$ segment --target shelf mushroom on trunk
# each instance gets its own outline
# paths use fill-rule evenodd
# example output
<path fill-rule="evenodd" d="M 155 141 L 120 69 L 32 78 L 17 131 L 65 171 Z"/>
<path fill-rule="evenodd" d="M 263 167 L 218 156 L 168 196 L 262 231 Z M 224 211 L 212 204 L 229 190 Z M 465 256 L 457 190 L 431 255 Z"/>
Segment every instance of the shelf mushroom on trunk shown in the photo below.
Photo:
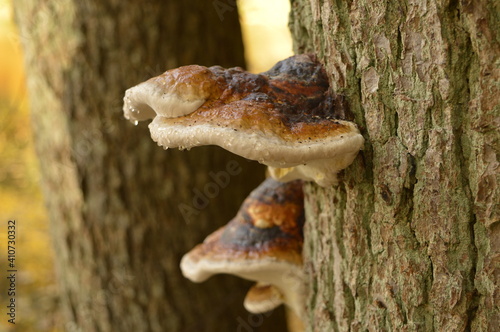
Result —
<path fill-rule="evenodd" d="M 186 66 L 171 70 L 127 90 L 124 99 L 124 116 L 134 123 L 154 118 L 149 127 L 153 140 L 165 148 L 188 148 L 204 145 L 216 145 L 248 159 L 256 160 L 268 166 L 270 175 L 281 182 L 299 179 L 314 181 L 320 185 L 327 186 L 336 182 L 336 173 L 351 164 L 365 141 L 354 123 L 339 119 L 345 115 L 344 104 L 339 96 L 335 96 L 329 89 L 329 84 L 324 68 L 313 55 L 301 54 L 281 61 L 268 71 L 260 74 L 251 74 L 240 68 L 224 69 L 220 66 L 206 67 L 195 65 Z"/>
<path fill-rule="evenodd" d="M 302 264 L 303 229 L 304 219 L 302 181 L 298 180 L 284 183 L 268 178 L 246 198 L 237 214 L 230 222 L 207 237 L 203 243 L 197 246 L 184 256 L 181 261 L 181 269 L 184 276 L 195 282 L 202 282 L 215 274 L 232 274 L 258 283 L 250 289 L 244 303 L 246 309 L 254 313 L 270 311 L 282 303 L 286 304 L 300 318 L 304 318 L 304 278 Z"/>
<path fill-rule="evenodd" d="M 250 312 L 256 314 L 267 312 L 273 310 L 277 307 L 283 304 L 283 296 L 279 289 L 274 286 L 270 284 L 262 283 L 258 282 L 253 286 L 249 290 L 244 300 L 244 307 Z"/>

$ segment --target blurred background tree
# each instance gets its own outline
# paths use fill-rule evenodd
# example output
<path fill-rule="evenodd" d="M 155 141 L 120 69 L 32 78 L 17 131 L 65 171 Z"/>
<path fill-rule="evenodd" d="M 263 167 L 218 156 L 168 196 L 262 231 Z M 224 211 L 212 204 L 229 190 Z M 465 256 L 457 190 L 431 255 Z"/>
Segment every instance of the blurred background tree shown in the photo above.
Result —
<path fill-rule="evenodd" d="M 250 283 L 231 277 L 217 277 L 202 285 L 192 284 L 180 275 L 178 264 L 181 256 L 208 234 L 231 218 L 248 192 L 263 180 L 262 167 L 215 148 L 197 148 L 190 152 L 164 151 L 152 142 L 145 124 L 135 127 L 123 119 L 121 109 L 124 90 L 167 69 L 193 63 L 205 65 L 245 66 L 237 9 L 234 5 L 220 17 L 211 2 L 195 1 L 154 1 L 146 3 L 139 1 L 15 1 L 15 9 L 20 31 L 18 37 L 24 46 L 36 148 L 40 161 L 44 194 L 49 213 L 56 254 L 55 261 L 60 287 L 58 297 L 65 316 L 62 330 L 73 331 L 234 331 L 250 317 L 241 304 Z M 242 170 L 193 220 L 187 220 L 179 214 L 179 204 L 192 204 L 195 189 L 201 190 L 212 180 L 207 173 L 222 171 L 230 161 L 236 161 Z M 26 324 L 25 330 L 54 330 L 57 324 L 36 320 L 43 308 L 55 312 L 55 305 L 38 304 L 33 306 L 37 313 L 19 312 L 20 321 Z M 255 331 L 285 330 L 283 311 L 277 311 L 258 326 L 254 326 Z M 14 211 L 7 218 L 17 218 L 24 227 L 29 224 L 30 216 Z M 16 125 L 15 132 L 27 127 L 26 121 L 8 117 Z M 50 257 L 32 264 L 46 263 L 43 267 L 50 267 Z M 46 242 L 38 252 L 45 254 Z M 21 163 L 36 166 L 31 160 Z M 34 317 L 34 323 L 25 317 Z"/>

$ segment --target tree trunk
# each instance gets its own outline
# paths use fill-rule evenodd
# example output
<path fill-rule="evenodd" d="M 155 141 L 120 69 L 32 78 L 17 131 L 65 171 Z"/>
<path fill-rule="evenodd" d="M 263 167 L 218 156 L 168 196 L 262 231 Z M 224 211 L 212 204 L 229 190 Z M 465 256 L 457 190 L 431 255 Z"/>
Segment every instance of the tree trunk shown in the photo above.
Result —
<path fill-rule="evenodd" d="M 264 173 L 261 167 L 216 148 L 196 148 L 190 152 L 164 151 L 152 142 L 146 125 L 133 126 L 122 117 L 122 100 L 125 89 L 171 68 L 191 63 L 230 66 L 243 64 L 243 52 L 237 12 L 234 6 L 221 9 L 204 0 L 178 1 L 23 0 L 14 3 L 25 52 L 37 151 L 40 158 L 45 196 L 51 219 L 58 274 L 60 279 L 62 308 L 66 309 L 68 320 L 64 327 L 68 331 L 225 331 L 244 330 L 245 324 L 252 326 L 254 331 L 284 330 L 283 311 L 273 313 L 263 326 L 262 317 L 249 316 L 241 304 L 250 283 L 231 277 L 218 277 L 199 286 L 181 277 L 178 266 L 181 256 L 211 232 L 232 218 L 246 194 L 260 183 Z"/>
<path fill-rule="evenodd" d="M 345 1 L 293 0 L 292 4 L 291 25 L 297 53 L 314 52 L 322 59 L 330 76 L 333 89 L 347 97 L 355 120 L 366 139 L 365 147 L 356 160 L 343 174 L 339 186 L 322 188 L 312 184 L 306 185 L 305 265 L 309 276 L 308 329 L 314 331 L 497 331 L 500 324 L 498 304 L 499 249 L 498 170 L 500 91 L 500 3 L 493 1 L 381 1 L 359 0 Z"/>

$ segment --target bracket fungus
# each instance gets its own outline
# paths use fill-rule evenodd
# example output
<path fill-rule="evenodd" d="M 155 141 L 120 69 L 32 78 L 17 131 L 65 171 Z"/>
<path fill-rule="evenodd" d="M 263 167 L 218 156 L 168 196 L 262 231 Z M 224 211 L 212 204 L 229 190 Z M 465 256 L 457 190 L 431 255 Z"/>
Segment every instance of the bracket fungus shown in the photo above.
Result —
<path fill-rule="evenodd" d="M 252 313 L 257 314 L 267 312 L 273 310 L 280 305 L 283 304 L 283 296 L 281 292 L 273 285 L 260 283 L 256 283 L 255 285 L 251 287 L 246 296 L 244 300 L 244 306 L 246 310 Z"/>
<path fill-rule="evenodd" d="M 251 74 L 238 67 L 225 69 L 219 66 L 207 67 L 192 65 L 171 70 L 127 90 L 124 99 L 124 116 L 132 122 L 155 118 L 149 125 L 152 139 L 165 148 L 188 148 L 204 145 L 216 145 L 248 159 L 256 160 L 270 167 L 270 175 L 281 181 L 290 181 L 296 179 L 311 180 L 325 186 L 335 183 L 337 172 L 346 167 L 352 162 L 364 143 L 364 139 L 354 123 L 339 119 L 345 115 L 345 106 L 341 97 L 333 94 L 329 89 L 329 83 L 324 69 L 314 55 L 301 54 L 281 61 L 268 71 L 260 74 Z"/>
<path fill-rule="evenodd" d="M 197 246 L 184 256 L 181 261 L 181 269 L 184 276 L 195 282 L 203 282 L 211 276 L 218 273 L 232 274 L 250 280 L 256 281 L 257 285 L 251 288 L 245 300 L 245 306 L 250 312 L 257 313 L 271 310 L 283 303 L 290 307 L 298 317 L 303 317 L 304 297 L 304 278 L 302 264 L 303 229 L 304 217 L 302 184 L 299 180 L 281 184 L 269 177 L 246 198 L 237 214 L 230 222 L 207 237 L 203 243 Z"/>

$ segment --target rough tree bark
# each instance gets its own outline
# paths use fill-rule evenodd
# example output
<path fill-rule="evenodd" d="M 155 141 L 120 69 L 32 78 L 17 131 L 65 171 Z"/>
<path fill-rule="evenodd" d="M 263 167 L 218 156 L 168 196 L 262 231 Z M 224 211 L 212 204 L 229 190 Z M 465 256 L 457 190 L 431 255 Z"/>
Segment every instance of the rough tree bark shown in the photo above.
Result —
<path fill-rule="evenodd" d="M 64 327 L 68 331 L 233 331 L 248 322 L 256 331 L 284 330 L 284 319 L 281 311 L 270 316 L 264 326 L 243 309 L 242 301 L 249 284 L 233 277 L 218 277 L 202 285 L 193 284 L 182 277 L 178 266 L 181 256 L 207 235 L 232 217 L 247 193 L 261 181 L 264 173 L 260 166 L 214 148 L 197 148 L 190 152 L 164 151 L 151 141 L 146 125 L 134 126 L 124 120 L 121 109 L 124 90 L 167 69 L 191 63 L 230 66 L 243 64 L 243 52 L 237 13 L 234 7 L 224 11 L 222 20 L 210 1 L 178 1 L 22 0 L 14 3 L 25 52 L 36 144 L 42 170 L 44 191 L 50 215 L 60 281 L 62 306 L 66 311 L 68 320 Z"/>
<path fill-rule="evenodd" d="M 500 327 L 498 282 L 499 276 L 499 174 L 498 170 L 500 91 L 500 1 L 452 1 L 292 0 L 291 24 L 296 53 L 313 52 L 319 55 L 326 67 L 334 90 L 347 96 L 353 114 L 367 141 L 364 149 L 353 165 L 344 172 L 340 185 L 330 188 L 306 187 L 305 263 L 309 278 L 308 310 L 310 331 L 495 331 Z"/>

